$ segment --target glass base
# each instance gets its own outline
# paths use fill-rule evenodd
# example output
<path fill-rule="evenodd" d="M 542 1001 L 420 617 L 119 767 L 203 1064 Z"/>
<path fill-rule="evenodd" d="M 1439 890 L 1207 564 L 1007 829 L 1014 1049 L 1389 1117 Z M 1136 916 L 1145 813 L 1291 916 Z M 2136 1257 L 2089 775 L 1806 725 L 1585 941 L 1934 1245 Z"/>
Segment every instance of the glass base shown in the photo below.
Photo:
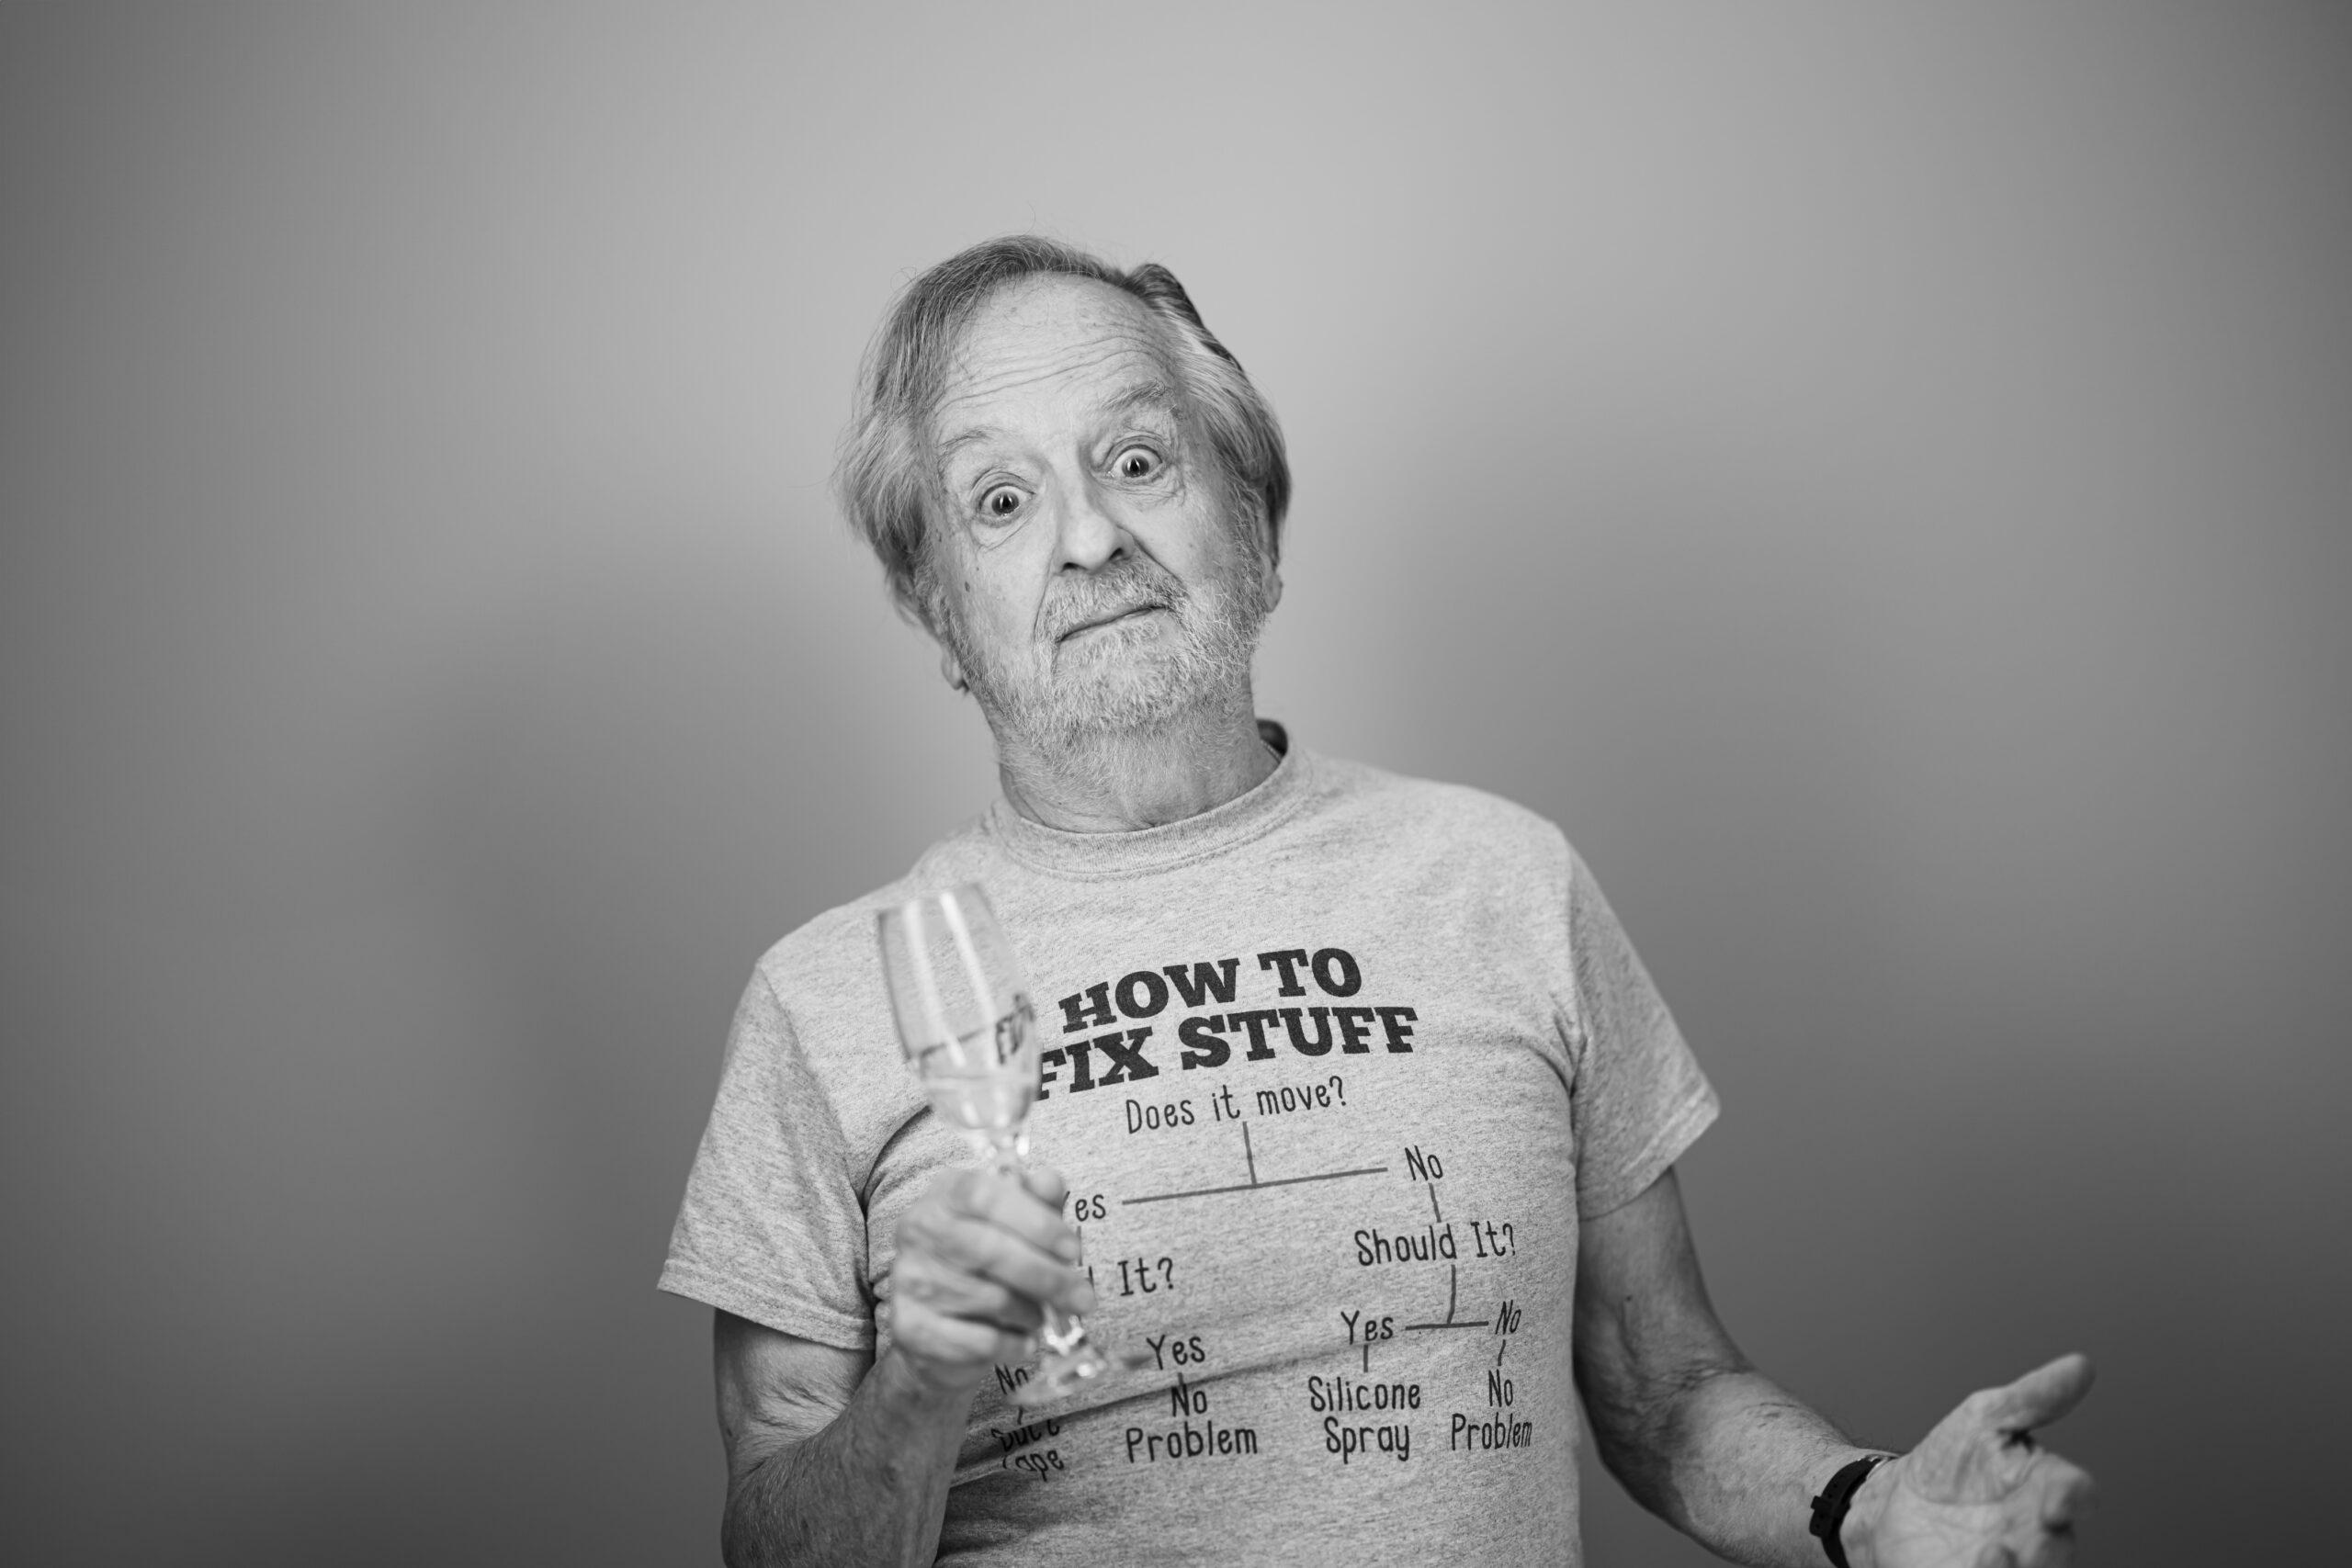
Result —
<path fill-rule="evenodd" d="M 1102 1382 L 1114 1369 L 1114 1363 L 1088 1338 L 1081 1328 L 1067 1347 L 1058 1349 L 1046 1343 L 1040 1343 L 1036 1364 L 1035 1383 L 1047 1397 L 1060 1398 Z"/>

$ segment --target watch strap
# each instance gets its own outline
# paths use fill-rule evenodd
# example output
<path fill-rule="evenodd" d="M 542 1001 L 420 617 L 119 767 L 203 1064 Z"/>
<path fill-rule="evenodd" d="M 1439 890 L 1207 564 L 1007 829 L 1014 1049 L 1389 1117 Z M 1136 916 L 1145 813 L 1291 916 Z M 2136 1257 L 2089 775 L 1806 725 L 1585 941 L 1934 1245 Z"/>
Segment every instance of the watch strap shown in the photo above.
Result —
<path fill-rule="evenodd" d="M 1849 1568 L 1839 1535 L 1853 1496 L 1876 1468 L 1898 1456 L 1889 1453 L 1865 1455 L 1840 1468 L 1813 1500 L 1810 1533 L 1821 1540 L 1824 1551 L 1833 1568 Z"/>

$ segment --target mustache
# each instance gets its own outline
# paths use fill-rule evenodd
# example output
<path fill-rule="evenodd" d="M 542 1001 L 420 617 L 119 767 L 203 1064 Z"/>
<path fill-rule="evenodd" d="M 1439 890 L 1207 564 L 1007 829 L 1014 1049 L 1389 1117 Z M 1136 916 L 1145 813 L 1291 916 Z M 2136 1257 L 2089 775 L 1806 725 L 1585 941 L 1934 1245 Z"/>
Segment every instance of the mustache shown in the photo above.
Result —
<path fill-rule="evenodd" d="M 1157 563 L 1136 555 L 1057 588 L 1041 607 L 1040 623 L 1046 640 L 1057 642 L 1078 629 L 1145 608 L 1180 609 L 1190 596 L 1181 581 Z"/>

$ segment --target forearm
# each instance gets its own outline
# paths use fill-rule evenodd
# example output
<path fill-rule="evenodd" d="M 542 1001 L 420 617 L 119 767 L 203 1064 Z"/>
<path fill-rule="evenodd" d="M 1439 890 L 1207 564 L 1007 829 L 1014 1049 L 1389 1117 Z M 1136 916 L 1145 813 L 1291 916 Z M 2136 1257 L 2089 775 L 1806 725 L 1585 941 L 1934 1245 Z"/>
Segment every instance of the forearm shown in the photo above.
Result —
<path fill-rule="evenodd" d="M 874 1362 L 840 1414 L 817 1434 L 795 1445 L 777 1444 L 731 1476 L 721 1537 L 724 1559 L 730 1568 L 770 1568 L 783 1564 L 928 1564 L 935 1556 L 949 1486 L 973 1392 L 947 1387 L 920 1374 L 893 1348 Z"/>
<path fill-rule="evenodd" d="M 1811 1500 L 1844 1464 L 1871 1450 L 1859 1448 L 1821 1416 L 1757 1371 L 1740 1364 L 1690 1374 L 1672 1389 L 1648 1390 L 1645 1396 L 1617 1401 L 1591 1400 L 1594 1428 L 1603 1461 L 1639 1501 L 1724 1558 L 1759 1568 L 1825 1568 L 1823 1547 L 1809 1532 Z"/>

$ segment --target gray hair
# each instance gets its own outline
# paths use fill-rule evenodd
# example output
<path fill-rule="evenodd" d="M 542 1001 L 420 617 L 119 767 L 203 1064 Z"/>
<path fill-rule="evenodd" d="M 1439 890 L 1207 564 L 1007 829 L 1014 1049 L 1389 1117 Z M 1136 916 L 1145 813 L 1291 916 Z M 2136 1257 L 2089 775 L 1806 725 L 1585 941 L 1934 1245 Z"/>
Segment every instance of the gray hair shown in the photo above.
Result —
<path fill-rule="evenodd" d="M 1274 416 L 1231 353 L 1209 332 L 1183 288 L 1168 269 L 1151 262 L 1124 272 L 1073 246 L 1035 235 L 1012 235 L 984 242 L 944 260 L 915 278 L 899 296 L 861 362 L 854 418 L 842 443 L 833 483 L 850 526 L 877 553 L 893 599 L 902 613 L 935 634 L 928 591 L 925 521 L 937 482 L 927 427 L 955 345 L 972 316 L 994 290 L 1023 276 L 1064 276 L 1106 283 L 1140 301 L 1162 329 L 1188 403 L 1218 468 L 1237 526 L 1246 526 L 1250 513 L 1263 516 L 1269 550 L 1275 559 L 1292 487 L 1283 438 Z"/>

